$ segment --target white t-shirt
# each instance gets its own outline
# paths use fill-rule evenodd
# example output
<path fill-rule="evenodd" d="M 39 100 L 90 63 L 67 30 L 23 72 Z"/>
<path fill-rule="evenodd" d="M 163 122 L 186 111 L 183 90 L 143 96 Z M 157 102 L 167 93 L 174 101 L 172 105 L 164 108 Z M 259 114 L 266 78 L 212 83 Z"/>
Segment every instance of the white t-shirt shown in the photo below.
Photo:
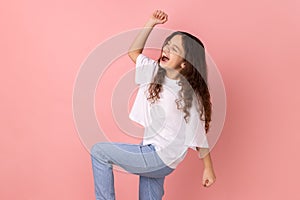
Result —
<path fill-rule="evenodd" d="M 160 91 L 160 98 L 158 101 L 151 105 L 149 100 L 147 100 L 149 83 L 151 83 L 158 70 L 158 65 L 157 61 L 151 59 L 142 54 L 137 57 L 136 63 L 135 82 L 139 87 L 135 101 L 129 115 L 129 118 L 145 127 L 143 142 L 143 144 L 153 144 L 158 154 L 164 163 L 170 167 L 175 169 L 178 164 L 184 159 L 189 147 L 196 151 L 196 147 L 209 148 L 204 127 L 205 122 L 199 119 L 198 103 L 196 98 L 193 98 L 193 103 L 191 109 L 189 110 L 190 116 L 188 123 L 185 122 L 184 117 L 185 113 L 177 108 L 175 100 L 178 99 L 178 91 L 182 88 L 177 84 L 179 80 L 171 79 L 165 76 L 162 93 Z"/>

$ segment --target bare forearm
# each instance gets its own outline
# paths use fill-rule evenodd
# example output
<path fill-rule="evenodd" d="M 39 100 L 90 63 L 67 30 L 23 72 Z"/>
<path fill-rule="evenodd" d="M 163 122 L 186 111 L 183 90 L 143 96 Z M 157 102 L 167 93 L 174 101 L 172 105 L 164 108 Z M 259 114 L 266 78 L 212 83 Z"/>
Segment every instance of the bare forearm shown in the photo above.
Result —
<path fill-rule="evenodd" d="M 203 162 L 205 168 L 213 168 L 213 165 L 211 157 L 209 152 L 209 148 L 200 148 L 198 149 L 199 155 L 199 157 L 202 158 Z"/>
<path fill-rule="evenodd" d="M 144 27 L 138 34 L 132 44 L 129 50 L 128 54 L 138 54 L 142 53 L 143 49 L 148 38 L 152 30 L 155 25 L 155 24 L 152 20 L 148 20 Z"/>
<path fill-rule="evenodd" d="M 130 47 L 128 51 L 128 54 L 131 59 L 135 64 L 136 62 L 136 60 L 139 54 L 141 54 L 144 48 L 146 41 L 152 30 L 154 26 L 158 24 L 162 24 L 166 22 L 168 18 L 167 14 L 162 11 L 158 10 L 156 10 L 150 17 L 144 26 L 144 27 L 138 34 Z"/>
<path fill-rule="evenodd" d="M 208 154 L 203 158 L 204 167 L 207 168 L 213 168 L 213 166 L 211 158 L 210 153 L 206 153 Z"/>

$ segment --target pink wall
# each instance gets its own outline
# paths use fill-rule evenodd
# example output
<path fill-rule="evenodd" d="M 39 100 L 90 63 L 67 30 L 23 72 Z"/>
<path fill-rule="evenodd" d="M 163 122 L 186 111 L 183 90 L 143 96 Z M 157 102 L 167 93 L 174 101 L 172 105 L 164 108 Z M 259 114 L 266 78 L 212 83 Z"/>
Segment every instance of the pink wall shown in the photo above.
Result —
<path fill-rule="evenodd" d="M 300 4 L 297 0 L 277 1 L 265 0 L 259 1 L 188 1 L 184 4 L 173 1 L 110 1 L 106 2 L 86 1 L 28 1 L 1 1 L 0 11 L 1 77 L 1 92 L 0 199 L 48 200 L 52 199 L 73 200 L 94 199 L 93 181 L 89 154 L 79 138 L 74 124 L 72 112 L 72 95 L 75 78 L 82 62 L 97 45 L 111 36 L 143 25 L 150 14 L 156 9 L 165 10 L 169 16 L 169 22 L 161 27 L 188 31 L 196 34 L 202 39 L 222 74 L 227 96 L 227 114 L 222 135 L 211 153 L 217 177 L 216 183 L 211 188 L 202 188 L 201 183 L 203 164 L 191 150 L 185 161 L 166 180 L 166 194 L 164 199 L 173 200 L 190 199 L 224 200 L 257 199 L 300 199 L 298 184 L 300 161 L 295 151 L 300 139 L 298 132 L 300 108 L 299 82 L 300 62 L 297 58 L 300 45 L 299 12 Z M 115 172 L 116 190 L 119 199 L 137 199 L 138 177 L 120 172 Z M 111 125 L 111 134 L 121 134 L 120 130 Z M 97 101 L 101 95 L 97 90 Z"/>

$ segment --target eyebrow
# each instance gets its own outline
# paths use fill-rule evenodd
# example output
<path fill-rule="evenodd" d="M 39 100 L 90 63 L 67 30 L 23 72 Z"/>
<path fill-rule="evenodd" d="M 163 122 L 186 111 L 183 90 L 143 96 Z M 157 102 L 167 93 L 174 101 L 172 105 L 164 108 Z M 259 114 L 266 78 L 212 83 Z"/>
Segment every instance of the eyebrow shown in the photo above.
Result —
<path fill-rule="evenodd" d="M 181 51 L 177 45 L 174 45 L 174 47 L 178 49 L 178 51 Z"/>
<path fill-rule="evenodd" d="M 177 50 L 181 52 L 180 48 L 176 45 L 174 43 L 174 47 L 178 49 Z M 171 43 L 171 40 L 169 40 L 168 43 Z"/>

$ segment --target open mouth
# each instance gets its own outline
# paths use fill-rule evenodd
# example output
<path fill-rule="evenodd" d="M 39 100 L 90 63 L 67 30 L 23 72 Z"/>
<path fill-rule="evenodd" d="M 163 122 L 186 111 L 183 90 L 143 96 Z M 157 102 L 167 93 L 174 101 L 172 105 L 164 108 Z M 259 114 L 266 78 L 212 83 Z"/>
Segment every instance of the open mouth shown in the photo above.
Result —
<path fill-rule="evenodd" d="M 161 59 L 164 63 L 165 62 L 169 60 L 169 58 L 167 56 L 163 55 Z"/>

